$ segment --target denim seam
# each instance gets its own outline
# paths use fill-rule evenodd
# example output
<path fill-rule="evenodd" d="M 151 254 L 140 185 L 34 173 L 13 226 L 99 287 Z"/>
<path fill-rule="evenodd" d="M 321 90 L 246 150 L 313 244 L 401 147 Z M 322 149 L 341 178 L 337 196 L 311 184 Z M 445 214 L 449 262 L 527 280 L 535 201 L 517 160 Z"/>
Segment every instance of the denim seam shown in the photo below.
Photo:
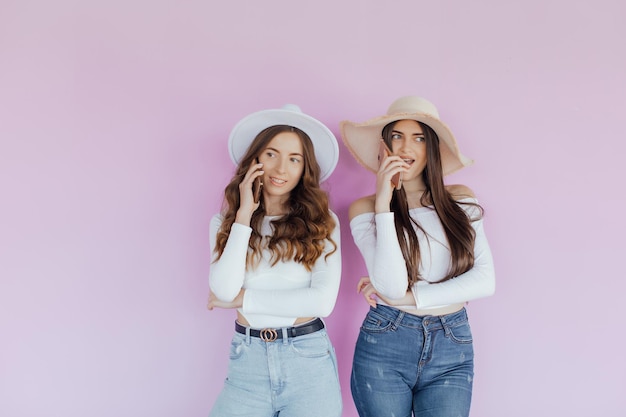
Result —
<path fill-rule="evenodd" d="M 400 326 L 403 319 L 404 319 L 405 313 L 404 311 L 399 311 L 399 313 L 395 320 L 393 322 L 391 328 L 395 331 Z"/>
<path fill-rule="evenodd" d="M 451 330 L 456 327 L 460 327 L 463 325 L 470 325 L 467 322 L 463 324 L 461 323 L 457 323 L 453 326 L 445 324 L 444 325 L 445 336 L 455 343 L 460 344 L 464 344 L 464 345 L 473 343 L 473 337 L 469 336 L 471 337 L 468 339 L 460 339 L 455 336 L 453 331 Z M 471 336 L 471 332 L 470 330 L 470 334 Z"/>

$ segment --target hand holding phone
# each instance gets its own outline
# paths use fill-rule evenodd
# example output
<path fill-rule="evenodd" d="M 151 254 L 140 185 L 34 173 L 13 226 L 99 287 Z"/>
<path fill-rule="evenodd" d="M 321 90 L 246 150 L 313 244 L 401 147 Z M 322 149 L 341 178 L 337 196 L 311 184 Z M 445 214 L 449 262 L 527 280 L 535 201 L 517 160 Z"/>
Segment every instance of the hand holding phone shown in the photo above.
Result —
<path fill-rule="evenodd" d="M 393 154 L 386 144 L 381 138 L 380 142 L 378 160 L 380 165 L 385 158 Z M 400 190 L 402 187 L 402 179 L 401 172 L 397 172 L 399 173 L 393 175 L 391 179 L 392 184 L 396 190 Z"/>
<path fill-rule="evenodd" d="M 253 199 L 255 204 L 258 204 L 260 201 L 261 192 L 263 184 L 262 180 L 262 176 L 258 176 L 254 179 L 252 189 L 253 195 Z M 259 163 L 258 159 L 257 157 L 256 161 L 257 165 Z"/>

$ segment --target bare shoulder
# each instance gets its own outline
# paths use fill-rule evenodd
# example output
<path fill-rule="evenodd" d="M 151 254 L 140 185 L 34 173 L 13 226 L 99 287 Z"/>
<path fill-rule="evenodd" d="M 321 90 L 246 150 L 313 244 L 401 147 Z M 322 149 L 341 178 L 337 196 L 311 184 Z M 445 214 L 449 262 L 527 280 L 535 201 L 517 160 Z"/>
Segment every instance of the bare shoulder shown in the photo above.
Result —
<path fill-rule="evenodd" d="M 371 196 L 366 196 L 356 200 L 350 205 L 349 212 L 349 219 L 351 220 L 358 215 L 370 212 L 373 213 L 375 210 L 375 195 L 369 195 Z"/>
<path fill-rule="evenodd" d="M 446 186 L 447 191 L 450 193 L 455 200 L 460 200 L 464 198 L 476 198 L 474 192 L 468 187 L 464 185 L 460 184 L 450 185 Z"/>

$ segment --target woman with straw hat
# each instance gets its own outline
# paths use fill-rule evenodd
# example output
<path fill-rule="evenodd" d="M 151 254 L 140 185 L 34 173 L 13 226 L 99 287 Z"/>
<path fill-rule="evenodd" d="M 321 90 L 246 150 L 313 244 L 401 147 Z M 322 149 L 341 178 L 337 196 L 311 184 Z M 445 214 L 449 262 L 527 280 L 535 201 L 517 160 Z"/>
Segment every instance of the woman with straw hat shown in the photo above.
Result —
<path fill-rule="evenodd" d="M 468 301 L 493 294 L 495 287 L 494 267 L 490 250 L 483 228 L 482 209 L 471 190 L 463 185 L 444 185 L 443 176 L 473 163 L 459 151 L 454 135 L 440 119 L 434 105 L 426 99 L 409 96 L 396 100 L 385 115 L 363 123 L 341 122 L 341 131 L 344 142 L 358 162 L 377 175 L 376 194 L 356 200 L 350 207 L 349 213 L 352 236 L 364 259 L 370 277 L 360 279 L 357 287 L 371 306 L 362 325 L 355 350 L 351 380 L 352 394 L 360 417 L 391 415 L 398 417 L 421 416 L 469 416 L 473 376 L 473 344 L 465 306 Z"/>
<path fill-rule="evenodd" d="M 339 220 L 329 207 L 327 194 L 320 187 L 320 182 L 329 177 L 339 159 L 336 139 L 328 128 L 292 104 L 280 109 L 263 110 L 247 116 L 236 125 L 229 138 L 230 155 L 237 167 L 235 175 L 226 188 L 223 211 L 212 218 L 210 230 L 213 259 L 209 278 L 211 291 L 208 308 L 237 308 L 237 318 L 231 343 L 228 376 L 210 415 L 215 417 L 230 416 L 277 416 L 286 417 L 341 416 L 342 404 L 335 354 L 321 318 L 330 315 L 336 302 L 341 272 Z"/>

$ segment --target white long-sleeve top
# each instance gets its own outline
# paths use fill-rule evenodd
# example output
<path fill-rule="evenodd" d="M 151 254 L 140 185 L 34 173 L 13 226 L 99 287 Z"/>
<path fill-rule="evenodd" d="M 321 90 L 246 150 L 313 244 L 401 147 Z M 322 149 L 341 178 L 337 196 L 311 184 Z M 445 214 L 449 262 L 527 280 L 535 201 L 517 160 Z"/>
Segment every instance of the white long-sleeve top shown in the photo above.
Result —
<path fill-rule="evenodd" d="M 419 223 L 426 233 L 414 227 L 418 235 L 421 257 L 420 274 L 423 279 L 414 284 L 411 289 L 418 309 L 438 308 L 491 295 L 495 292 L 495 275 L 492 255 L 484 232 L 482 219 L 470 222 L 476 233 L 474 248 L 474 266 L 466 272 L 449 280 L 439 283 L 448 273 L 451 262 L 451 256 L 444 229 L 436 212 L 431 206 L 409 209 L 409 215 Z M 371 282 L 379 294 L 390 299 L 400 299 L 406 295 L 408 284 L 408 275 L 405 263 L 396 234 L 393 212 L 375 214 L 370 212 L 355 216 L 350 223 L 353 238 L 365 261 Z M 459 204 L 471 218 L 478 218 L 480 213 L 477 207 L 465 204 Z M 476 198 L 465 198 L 459 202 L 477 202 Z M 404 306 L 404 310 L 416 309 L 416 306 Z"/>
<path fill-rule="evenodd" d="M 223 254 L 219 260 L 211 264 L 209 280 L 210 288 L 219 300 L 232 301 L 243 287 L 246 291 L 244 295 L 243 307 L 239 309 L 253 328 L 280 327 L 292 326 L 298 317 L 326 317 L 331 313 L 335 305 L 339 288 L 341 274 L 340 229 L 337 216 L 331 212 L 336 224 L 331 236 L 337 246 L 336 251 L 326 258 L 326 254 L 333 250 L 333 246 L 328 240 L 323 254 L 318 259 L 310 272 L 303 265 L 293 261 L 279 262 L 272 266 L 269 251 L 264 249 L 258 267 L 246 271 L 246 257 L 249 249 L 248 244 L 252 231 L 251 227 L 237 223 L 233 223 Z M 211 250 L 215 261 L 216 237 L 223 220 L 222 215 L 218 214 L 212 218 L 210 226 Z M 260 232 L 262 236 L 272 235 L 272 226 L 270 222 L 279 216 L 266 216 L 263 220 Z"/>

